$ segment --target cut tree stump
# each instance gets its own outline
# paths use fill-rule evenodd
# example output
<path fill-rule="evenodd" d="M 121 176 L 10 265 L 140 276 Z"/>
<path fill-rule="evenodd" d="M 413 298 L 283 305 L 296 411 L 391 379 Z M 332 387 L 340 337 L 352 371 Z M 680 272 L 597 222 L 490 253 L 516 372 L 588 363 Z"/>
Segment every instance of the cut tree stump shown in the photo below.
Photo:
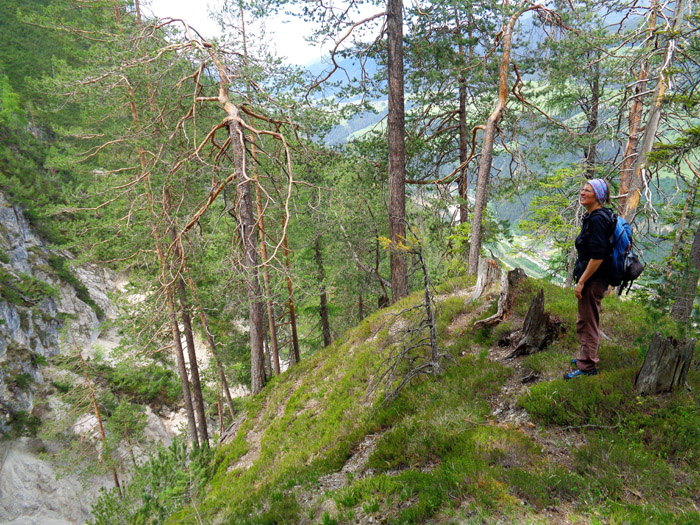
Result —
<path fill-rule="evenodd" d="M 476 287 L 471 297 L 471 300 L 475 300 L 481 297 L 489 286 L 497 279 L 499 267 L 497 262 L 492 259 L 481 259 L 479 264 Z"/>
<path fill-rule="evenodd" d="M 508 357 L 509 359 L 523 355 L 528 355 L 536 352 L 547 346 L 550 342 L 559 337 L 564 329 L 564 323 L 544 310 L 544 290 L 541 289 L 531 303 L 524 321 L 522 331 L 522 336 L 516 347 Z"/>
<path fill-rule="evenodd" d="M 473 328 L 478 329 L 490 325 L 495 325 L 509 318 L 515 304 L 515 287 L 518 282 L 526 277 L 525 273 L 521 268 L 517 268 L 508 272 L 502 269 L 501 282 L 501 290 L 499 298 L 497 313 L 488 318 L 475 322 Z"/>
<path fill-rule="evenodd" d="M 635 386 L 638 394 L 654 394 L 673 391 L 676 387 L 681 386 L 685 383 L 696 341 L 692 339 L 688 341 L 678 341 L 671 337 L 665 339 L 660 333 L 656 332 L 653 337 L 643 364 L 635 379 Z"/>

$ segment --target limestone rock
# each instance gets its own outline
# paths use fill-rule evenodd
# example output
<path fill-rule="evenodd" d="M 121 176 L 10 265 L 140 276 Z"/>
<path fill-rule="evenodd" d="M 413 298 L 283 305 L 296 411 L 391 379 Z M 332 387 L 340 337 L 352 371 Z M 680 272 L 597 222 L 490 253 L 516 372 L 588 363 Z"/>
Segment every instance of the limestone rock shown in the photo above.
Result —
<path fill-rule="evenodd" d="M 56 473 L 50 464 L 37 458 L 31 449 L 30 440 L 25 438 L 6 445 L 0 470 L 0 523 L 11 523 L 16 525 L 41 524 L 73 524 L 84 523 L 90 520 L 90 506 L 96 497 L 100 487 L 108 486 L 108 479 L 93 478 L 85 487 L 76 478 L 69 476 L 56 481 Z"/>

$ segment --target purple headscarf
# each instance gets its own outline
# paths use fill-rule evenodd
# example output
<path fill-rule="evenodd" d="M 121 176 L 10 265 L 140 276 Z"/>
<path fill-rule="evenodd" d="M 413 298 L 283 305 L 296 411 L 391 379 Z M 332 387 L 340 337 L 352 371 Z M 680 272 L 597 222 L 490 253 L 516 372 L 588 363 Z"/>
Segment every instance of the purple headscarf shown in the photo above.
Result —
<path fill-rule="evenodd" d="M 597 199 L 599 203 L 603 203 L 606 201 L 608 194 L 608 187 L 606 182 L 603 179 L 597 178 L 588 180 L 587 182 L 594 190 Z"/>

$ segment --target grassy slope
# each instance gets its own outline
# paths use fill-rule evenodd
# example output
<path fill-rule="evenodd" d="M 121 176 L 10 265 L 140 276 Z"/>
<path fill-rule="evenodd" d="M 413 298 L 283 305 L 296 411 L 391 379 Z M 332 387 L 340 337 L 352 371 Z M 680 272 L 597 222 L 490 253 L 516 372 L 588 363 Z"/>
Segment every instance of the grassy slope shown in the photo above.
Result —
<path fill-rule="evenodd" d="M 413 382 L 392 402 L 379 407 L 378 399 L 366 397 L 370 381 L 391 346 L 390 326 L 395 322 L 392 313 L 418 300 L 418 295 L 372 316 L 332 345 L 275 379 L 247 405 L 247 416 L 232 443 L 219 447 L 214 477 L 196 506 L 170 518 L 172 523 L 195 522 L 195 511 L 203 523 L 353 523 L 366 521 L 465 523 L 499 522 L 586 523 L 699 523 L 700 465 L 700 373 L 691 369 L 688 382 L 694 390 L 646 398 L 635 397 L 630 384 L 654 329 L 672 333 L 674 326 L 628 301 L 605 298 L 602 325 L 610 339 L 601 348 L 601 374 L 567 383 L 559 379 L 576 347 L 574 328 L 575 306 L 571 291 L 528 279 L 520 288 L 516 318 L 494 329 L 470 330 L 474 319 L 493 313 L 494 305 L 468 302 L 465 295 L 441 296 L 438 319 L 441 343 L 455 358 L 442 375 Z M 496 338 L 519 326 L 531 296 L 544 285 L 547 309 L 562 319 L 569 330 L 546 350 L 512 363 L 493 359 Z M 363 474 L 346 474 L 343 487 L 325 492 L 322 475 L 337 472 L 369 434 L 379 434 Z M 528 412 L 529 420 L 506 423 L 494 416 L 492 406 L 508 397 Z M 523 387 L 517 374 L 535 372 L 539 381 Z M 519 385 L 517 394 L 508 394 L 503 385 Z"/>

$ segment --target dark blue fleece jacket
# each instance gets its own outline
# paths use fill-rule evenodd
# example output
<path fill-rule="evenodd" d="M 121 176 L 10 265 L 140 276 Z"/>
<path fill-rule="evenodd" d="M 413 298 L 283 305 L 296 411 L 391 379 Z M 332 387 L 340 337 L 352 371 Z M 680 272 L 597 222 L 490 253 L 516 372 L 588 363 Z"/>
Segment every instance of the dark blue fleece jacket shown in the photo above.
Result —
<path fill-rule="evenodd" d="M 599 208 L 588 214 L 584 215 L 580 235 L 576 238 L 575 245 L 578 255 L 574 272 L 576 282 L 585 270 L 590 259 L 601 259 L 604 261 L 590 279 L 601 280 L 606 280 L 610 270 L 612 246 L 610 240 L 612 232 L 613 218 L 613 212 L 607 208 Z"/>

